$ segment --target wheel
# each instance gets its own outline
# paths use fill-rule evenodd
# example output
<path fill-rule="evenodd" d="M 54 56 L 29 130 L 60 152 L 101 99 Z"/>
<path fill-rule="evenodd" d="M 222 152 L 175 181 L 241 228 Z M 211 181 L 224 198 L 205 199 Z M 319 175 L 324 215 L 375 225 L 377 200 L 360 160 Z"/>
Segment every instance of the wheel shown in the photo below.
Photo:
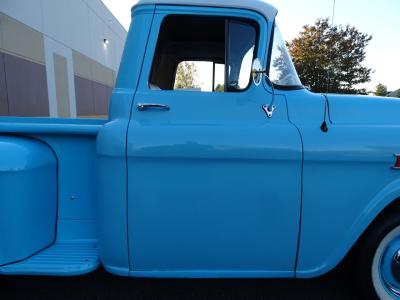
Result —
<path fill-rule="evenodd" d="M 356 269 L 356 275 L 359 282 L 359 291 L 364 295 L 363 299 L 400 300 L 400 214 L 394 214 L 386 217 L 376 224 L 373 228 L 367 235 L 364 241 L 362 242 L 356 257 L 357 264 Z"/>

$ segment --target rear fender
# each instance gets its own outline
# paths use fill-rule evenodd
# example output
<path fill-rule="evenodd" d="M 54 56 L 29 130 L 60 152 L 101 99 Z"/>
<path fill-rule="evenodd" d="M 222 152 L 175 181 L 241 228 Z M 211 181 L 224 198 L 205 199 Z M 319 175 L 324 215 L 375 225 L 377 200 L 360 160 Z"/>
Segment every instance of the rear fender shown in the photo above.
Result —
<path fill-rule="evenodd" d="M 57 205 L 57 160 L 52 150 L 45 144 L 33 139 L 11 136 L 0 136 L 0 257 L 0 266 L 23 260 L 49 246 L 54 242 L 56 233 Z"/>

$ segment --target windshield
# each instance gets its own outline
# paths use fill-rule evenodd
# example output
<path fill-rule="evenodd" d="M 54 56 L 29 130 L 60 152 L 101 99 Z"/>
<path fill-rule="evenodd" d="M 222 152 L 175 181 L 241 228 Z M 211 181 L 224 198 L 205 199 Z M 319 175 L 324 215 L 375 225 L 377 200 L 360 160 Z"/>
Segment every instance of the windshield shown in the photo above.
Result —
<path fill-rule="evenodd" d="M 271 55 L 270 76 L 270 80 L 275 84 L 279 86 L 300 86 L 302 85 L 292 61 L 286 46 L 283 38 L 277 25 L 275 25 L 273 43 L 272 51 Z"/>

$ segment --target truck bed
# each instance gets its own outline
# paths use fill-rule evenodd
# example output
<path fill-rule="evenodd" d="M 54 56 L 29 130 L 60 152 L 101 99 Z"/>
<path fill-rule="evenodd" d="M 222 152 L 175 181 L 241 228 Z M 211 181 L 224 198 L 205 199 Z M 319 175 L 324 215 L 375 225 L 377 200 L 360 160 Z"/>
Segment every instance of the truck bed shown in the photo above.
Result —
<path fill-rule="evenodd" d="M 0 257 L 0 274 L 75 275 L 92 271 L 99 266 L 97 246 L 97 197 L 96 135 L 106 120 L 90 119 L 63 119 L 41 118 L 0 117 L 0 143 L 5 156 L 11 158 L 0 161 L 0 186 L 3 192 L 0 204 L 6 217 L 0 224 L 0 231 L 3 237 L 0 247 L 1 253 L 8 253 L 7 256 Z M 40 165 L 28 167 L 29 159 L 36 164 L 40 161 L 37 157 L 53 157 L 54 167 L 46 165 L 47 170 L 52 167 L 47 173 L 40 172 Z M 40 145 L 41 149 L 49 149 L 48 153 L 35 151 L 35 145 Z M 25 148 L 14 155 L 6 155 L 13 149 Z M 19 159 L 18 155 L 25 152 L 29 152 L 26 157 Z M 50 211 L 54 217 L 48 218 Z M 29 191 L 21 193 L 22 189 Z M 20 244 L 21 238 L 25 243 Z"/>
<path fill-rule="evenodd" d="M 99 129 L 108 121 L 104 119 L 73 119 L 51 118 L 36 118 L 14 117 L 0 117 L 0 133 L 36 134 L 64 134 L 91 135 L 97 135 Z"/>

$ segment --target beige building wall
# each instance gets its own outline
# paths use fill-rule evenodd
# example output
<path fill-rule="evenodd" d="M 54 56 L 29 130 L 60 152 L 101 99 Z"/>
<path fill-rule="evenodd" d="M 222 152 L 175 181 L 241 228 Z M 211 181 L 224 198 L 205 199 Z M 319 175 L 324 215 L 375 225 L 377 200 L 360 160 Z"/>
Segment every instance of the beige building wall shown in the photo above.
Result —
<path fill-rule="evenodd" d="M 115 19 L 99 0 L 79 0 L 63 2 L 64 8 L 60 10 L 59 1 L 41 0 L 26 1 L 22 0 L 0 0 L 0 115 L 19 116 L 82 117 L 105 117 L 108 113 L 108 103 L 115 80 L 121 54 L 126 33 Z M 104 38 L 109 39 L 110 45 L 104 44 Z M 110 27 L 111 19 L 115 24 Z M 41 4 L 35 6 L 34 2 Z"/>
<path fill-rule="evenodd" d="M 3 104 L 0 108 L 0 115 L 21 116 L 79 117 L 105 117 L 109 111 L 103 108 L 108 105 L 108 99 L 115 82 L 115 71 L 84 55 L 48 37 L 24 24 L 0 12 L 0 53 L 2 57 L 0 70 L 4 69 L 8 72 L 0 71 L 3 78 L 5 93 L 0 100 Z M 89 92 L 90 97 L 80 97 L 82 91 L 76 95 L 75 84 L 75 75 L 90 81 L 82 88 L 93 90 Z M 87 102 L 93 102 L 93 108 L 82 112 L 79 108 Z M 33 69 L 29 77 L 23 70 Z M 19 90 L 29 91 L 29 93 L 14 92 Z M 69 73 L 68 64 L 72 65 Z M 100 83 L 102 91 L 98 92 Z M 89 94 L 84 92 L 83 96 Z M 103 107 L 97 110 L 96 107 Z"/>
<path fill-rule="evenodd" d="M 2 51 L 39 63 L 45 64 L 43 35 L 39 32 L 12 18 L 0 12 L 0 34 L 1 38 L 0 47 Z"/>
<path fill-rule="evenodd" d="M 47 84 L 47 78 L 45 66 L 44 47 L 43 34 L 0 12 L 0 80 L 1 84 L 0 101 L 0 115 L 13 116 L 49 116 L 49 106 Z"/>
<path fill-rule="evenodd" d="M 114 86 L 115 82 L 116 75 L 115 71 L 99 63 L 80 53 L 76 51 L 73 51 L 73 59 L 74 71 L 75 75 L 94 81 L 101 83 L 108 86 Z"/>
<path fill-rule="evenodd" d="M 115 81 L 116 75 L 115 71 L 108 68 L 80 53 L 76 51 L 73 51 L 73 62 L 74 68 L 77 109 L 77 115 L 82 117 L 105 116 L 108 114 L 108 101 L 104 101 L 110 98 L 113 86 L 115 85 Z"/>
<path fill-rule="evenodd" d="M 71 116 L 70 109 L 70 99 L 68 83 L 68 79 L 67 60 L 66 58 L 58 54 L 54 54 L 54 68 L 55 82 L 57 102 L 57 108 L 58 116 L 64 118 L 68 118 Z"/>

